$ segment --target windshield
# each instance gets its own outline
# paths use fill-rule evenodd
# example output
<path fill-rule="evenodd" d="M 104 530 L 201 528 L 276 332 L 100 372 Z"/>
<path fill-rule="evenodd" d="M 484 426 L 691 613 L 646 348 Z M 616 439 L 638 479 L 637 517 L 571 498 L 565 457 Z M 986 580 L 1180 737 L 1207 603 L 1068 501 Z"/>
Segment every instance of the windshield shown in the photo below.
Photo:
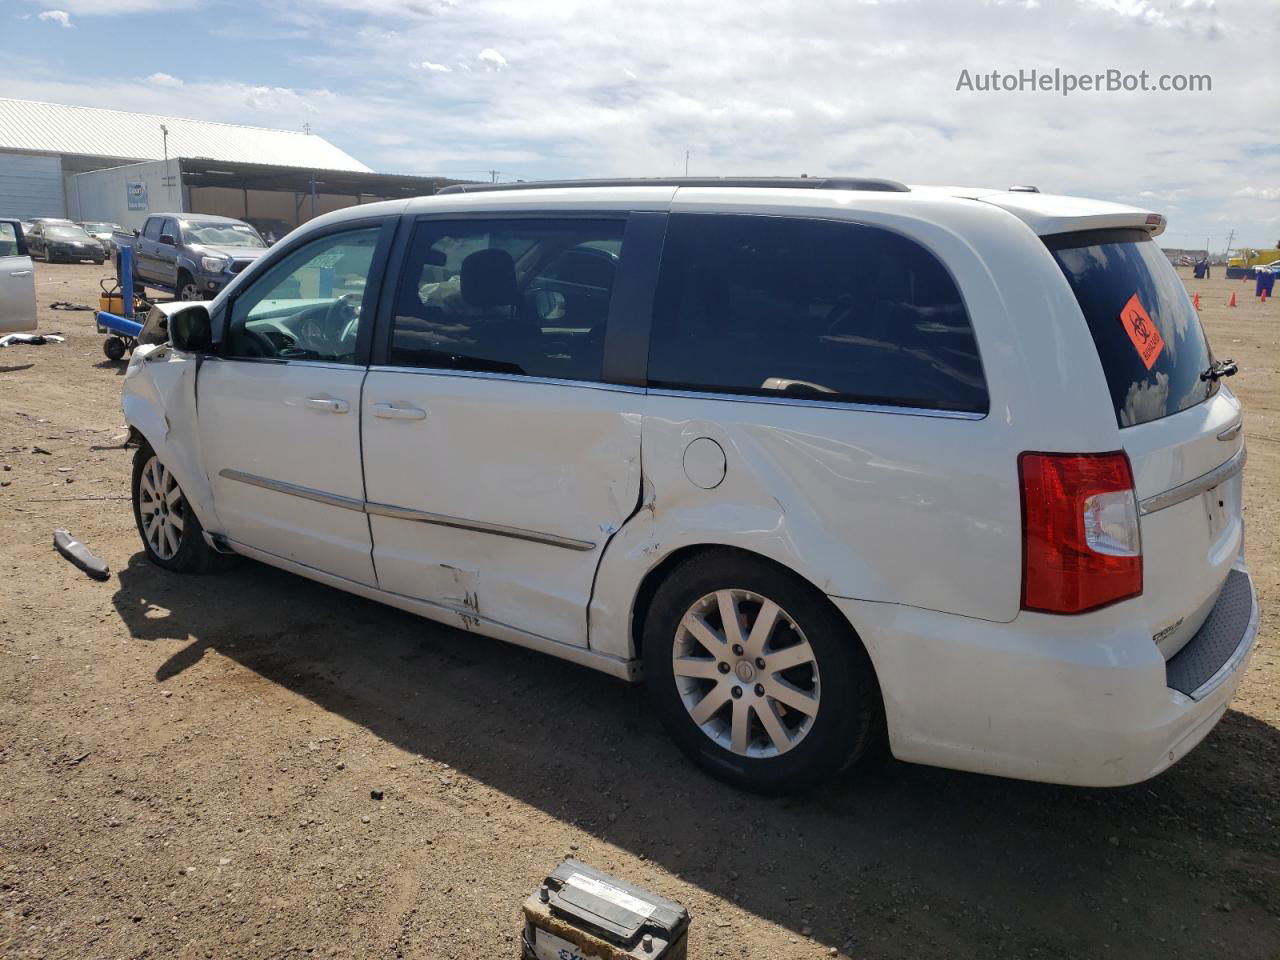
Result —
<path fill-rule="evenodd" d="M 1119 426 L 1128 427 L 1163 418 L 1201 403 L 1218 390 L 1217 380 L 1200 376 L 1211 367 L 1212 354 L 1189 296 L 1166 256 L 1145 231 L 1115 230 L 1057 235 L 1046 240 L 1076 296 L 1089 327 L 1105 373 Z"/>
<path fill-rule="evenodd" d="M 230 223 L 183 222 L 183 230 L 185 241 L 214 246 L 264 248 L 266 244 L 252 227 L 246 224 Z"/>
<path fill-rule="evenodd" d="M 45 232 L 47 236 L 60 239 L 89 239 L 88 235 L 81 227 L 70 225 L 53 225 L 45 228 Z"/>
<path fill-rule="evenodd" d="M 113 224 L 104 223 L 90 222 L 82 225 L 84 230 L 92 234 L 103 233 L 111 233 L 113 229 Z"/>

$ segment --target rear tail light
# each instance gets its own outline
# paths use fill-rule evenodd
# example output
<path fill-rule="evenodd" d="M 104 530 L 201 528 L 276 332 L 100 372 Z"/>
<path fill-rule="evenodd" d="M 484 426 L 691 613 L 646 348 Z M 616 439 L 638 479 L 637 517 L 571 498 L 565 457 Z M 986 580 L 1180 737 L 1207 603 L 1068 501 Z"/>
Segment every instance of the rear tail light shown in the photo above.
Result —
<path fill-rule="evenodd" d="M 1019 456 L 1023 522 L 1023 610 L 1074 615 L 1142 594 L 1143 572 L 1137 506 L 1131 467 L 1125 452 L 1097 454 L 1026 453 Z"/>

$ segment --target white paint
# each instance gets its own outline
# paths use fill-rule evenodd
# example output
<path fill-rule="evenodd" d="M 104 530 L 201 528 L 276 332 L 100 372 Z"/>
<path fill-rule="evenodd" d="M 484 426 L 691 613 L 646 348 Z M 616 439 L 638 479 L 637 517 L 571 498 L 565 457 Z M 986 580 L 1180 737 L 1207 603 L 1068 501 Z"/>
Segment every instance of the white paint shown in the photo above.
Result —
<path fill-rule="evenodd" d="M 1195 630 L 1240 549 L 1239 480 L 1229 482 L 1218 515 L 1199 498 L 1142 519 L 1147 587 L 1143 597 L 1075 618 L 1020 613 L 1021 533 L 1017 456 L 1022 450 L 1128 452 L 1141 499 L 1194 479 L 1233 455 L 1242 442 L 1215 439 L 1240 413 L 1229 391 L 1183 414 L 1120 431 L 1094 344 L 1069 285 L 1036 234 L 1096 225 L 1145 225 L 1146 211 L 1066 198 L 936 188 L 902 193 L 772 189 L 638 187 L 450 195 L 362 207 L 317 218 L 288 242 L 302 242 L 314 228 L 376 214 L 628 209 L 814 216 L 873 224 L 911 237 L 943 260 L 965 299 L 982 356 L 992 406 L 983 419 L 951 419 L 913 411 L 608 389 L 505 375 L 465 375 L 310 364 L 206 363 L 201 370 L 199 427 L 194 417 L 189 360 L 161 350 L 156 364 L 136 353 L 125 383 L 125 414 L 170 464 L 209 532 L 227 534 L 247 554 L 365 596 L 622 675 L 633 675 L 632 621 L 638 588 L 648 572 L 682 546 L 731 545 L 774 559 L 828 594 L 865 641 L 884 695 L 893 750 L 904 759 L 1014 776 L 1086 784 L 1131 782 L 1156 773 L 1205 735 L 1229 700 L 1247 657 L 1213 694 L 1196 703 L 1165 687 L 1163 656 Z M 217 478 L 224 466 L 349 498 L 580 541 L 584 550 L 327 506 Z M 327 414 L 297 406 L 299 399 L 320 393 L 344 401 L 351 413 Z M 721 450 L 723 481 L 704 490 L 713 473 L 710 445 Z M 256 265 L 232 282 L 231 293 L 256 280 Z M 413 419 L 384 416 L 387 409 L 424 411 Z M 1157 647 L 1151 637 L 1182 619 Z"/>
<path fill-rule="evenodd" d="M 683 457 L 684 472 L 691 483 L 700 488 L 710 490 L 718 486 L 724 480 L 726 469 L 726 460 L 723 449 L 712 438 L 700 437 L 691 442 L 685 449 Z"/>

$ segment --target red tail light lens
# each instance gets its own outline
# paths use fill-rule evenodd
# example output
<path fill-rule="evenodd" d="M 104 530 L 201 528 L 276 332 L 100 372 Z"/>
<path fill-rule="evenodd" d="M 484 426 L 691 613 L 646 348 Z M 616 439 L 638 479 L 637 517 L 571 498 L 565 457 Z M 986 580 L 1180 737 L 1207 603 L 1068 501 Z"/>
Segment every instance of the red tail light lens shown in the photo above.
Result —
<path fill-rule="evenodd" d="M 1022 609 L 1057 614 L 1078 614 L 1142 594 L 1143 572 L 1136 500 L 1131 466 L 1125 452 L 1097 454 L 1061 454 L 1025 452 L 1019 458 L 1023 524 L 1023 572 Z"/>

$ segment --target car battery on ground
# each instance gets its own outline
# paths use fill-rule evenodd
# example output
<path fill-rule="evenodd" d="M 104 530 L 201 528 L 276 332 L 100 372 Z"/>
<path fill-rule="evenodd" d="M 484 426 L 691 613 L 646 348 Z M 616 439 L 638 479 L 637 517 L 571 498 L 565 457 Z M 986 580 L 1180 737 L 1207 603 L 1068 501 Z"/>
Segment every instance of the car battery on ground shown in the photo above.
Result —
<path fill-rule="evenodd" d="M 521 960 L 686 960 L 690 917 L 685 907 L 613 877 L 573 859 L 565 859 L 524 903 L 525 924 Z"/>

